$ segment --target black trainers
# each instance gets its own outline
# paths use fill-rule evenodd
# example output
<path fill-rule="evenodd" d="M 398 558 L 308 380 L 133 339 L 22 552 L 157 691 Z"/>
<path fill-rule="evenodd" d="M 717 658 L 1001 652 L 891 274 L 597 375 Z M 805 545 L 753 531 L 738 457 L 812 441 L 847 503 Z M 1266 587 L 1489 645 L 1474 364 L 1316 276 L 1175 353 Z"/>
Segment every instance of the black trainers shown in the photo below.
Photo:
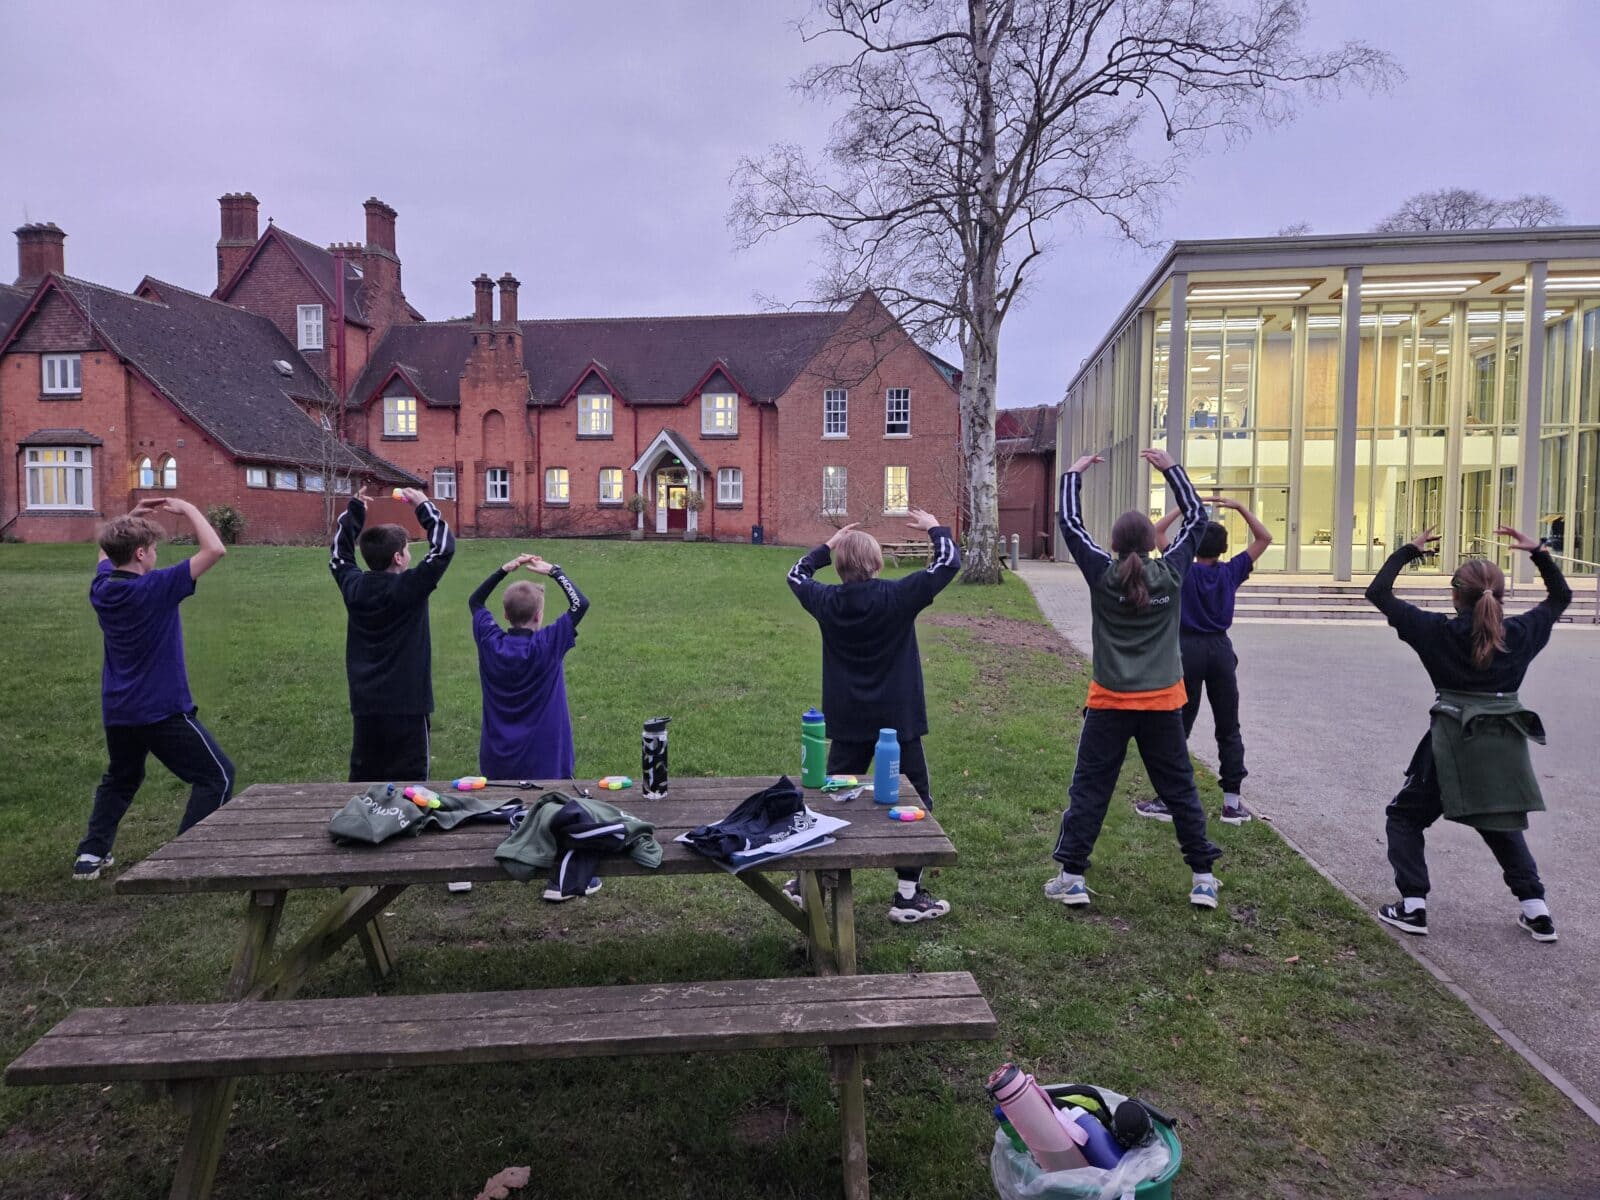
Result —
<path fill-rule="evenodd" d="M 1147 818 L 1170 823 L 1172 819 L 1171 813 L 1165 803 L 1159 799 L 1150 799 L 1137 802 L 1134 806 L 1137 815 Z"/>
<path fill-rule="evenodd" d="M 906 900 L 897 893 L 887 913 L 892 922 L 909 924 L 939 918 L 951 911 L 948 901 L 934 899 L 924 888 L 918 887 L 912 898 Z"/>
<path fill-rule="evenodd" d="M 1426 936 L 1428 932 L 1426 907 L 1407 912 L 1402 902 L 1385 904 L 1379 906 L 1378 913 L 1379 919 L 1409 934 Z"/>
<path fill-rule="evenodd" d="M 797 878 L 790 878 L 782 886 L 782 891 L 785 896 L 796 909 L 804 912 L 805 906 L 805 900 Z"/>
<path fill-rule="evenodd" d="M 1547 913 L 1530 919 L 1525 915 L 1519 915 L 1518 923 L 1521 928 L 1527 931 L 1534 940 L 1540 942 L 1556 942 L 1558 938 L 1552 919 Z"/>
<path fill-rule="evenodd" d="M 109 855 L 102 857 L 81 853 L 75 860 L 72 872 L 72 879 L 79 881 L 93 881 L 100 877 L 101 872 L 114 864 L 114 858 Z"/>

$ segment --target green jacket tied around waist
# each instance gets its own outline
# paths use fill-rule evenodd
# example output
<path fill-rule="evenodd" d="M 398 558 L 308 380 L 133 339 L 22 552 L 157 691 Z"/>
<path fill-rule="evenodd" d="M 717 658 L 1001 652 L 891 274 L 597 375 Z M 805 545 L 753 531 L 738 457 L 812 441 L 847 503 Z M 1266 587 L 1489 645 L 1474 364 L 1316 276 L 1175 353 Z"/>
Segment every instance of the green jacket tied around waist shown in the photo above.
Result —
<path fill-rule="evenodd" d="M 1528 827 L 1527 813 L 1546 810 L 1534 770 L 1528 744 L 1530 739 L 1544 745 L 1547 737 L 1539 715 L 1524 707 L 1516 693 L 1475 693 L 1440 690 L 1431 709 L 1431 743 L 1445 817 L 1485 831 L 1522 831 Z"/>

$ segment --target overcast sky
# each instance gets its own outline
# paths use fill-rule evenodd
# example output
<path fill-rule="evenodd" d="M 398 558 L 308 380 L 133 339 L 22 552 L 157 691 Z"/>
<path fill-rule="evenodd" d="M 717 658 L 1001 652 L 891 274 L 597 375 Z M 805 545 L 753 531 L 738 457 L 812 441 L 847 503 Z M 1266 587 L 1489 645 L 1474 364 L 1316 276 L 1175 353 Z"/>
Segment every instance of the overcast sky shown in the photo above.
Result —
<path fill-rule="evenodd" d="M 819 145 L 830 116 L 796 98 L 788 84 L 816 55 L 790 27 L 805 0 L 483 0 L 471 5 L 422 0 L 254 4 L 56 0 L 6 5 L 0 23 L 0 214 L 10 225 L 51 219 L 67 231 L 67 271 L 126 290 L 148 273 L 206 292 L 213 288 L 218 195 L 253 190 L 266 217 L 317 243 L 364 238 L 362 200 L 374 194 L 396 207 L 407 298 L 431 319 L 469 313 L 472 276 L 509 270 L 521 278 L 523 317 L 753 311 L 759 295 L 798 300 L 809 294 L 814 243 L 801 232 L 746 253 L 735 250 L 724 222 L 735 161 L 777 140 Z M 1545 190 L 1567 204 L 1573 224 L 1600 220 L 1589 100 L 1600 48 L 1600 2 L 1577 0 L 1313 0 L 1312 45 L 1362 37 L 1394 53 L 1409 76 L 1391 95 L 1346 97 L 1198 163 L 1168 204 L 1163 234 L 1171 239 L 1258 235 L 1304 220 L 1322 234 L 1365 230 L 1412 191 L 1457 184 L 1499 194 Z M 1092 227 L 1064 230 L 1029 302 L 1005 327 L 999 397 L 1003 407 L 1053 401 L 1158 258 Z"/>

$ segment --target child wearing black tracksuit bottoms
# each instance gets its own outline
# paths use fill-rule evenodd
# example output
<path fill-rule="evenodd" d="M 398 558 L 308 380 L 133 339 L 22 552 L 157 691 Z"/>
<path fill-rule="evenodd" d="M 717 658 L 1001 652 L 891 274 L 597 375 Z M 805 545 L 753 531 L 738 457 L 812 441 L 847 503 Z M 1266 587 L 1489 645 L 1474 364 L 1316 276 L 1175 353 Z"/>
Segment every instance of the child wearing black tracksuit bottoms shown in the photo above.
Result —
<path fill-rule="evenodd" d="M 1092 901 L 1084 879 L 1131 738 L 1136 742 L 1150 780 L 1170 814 L 1184 858 L 1194 874 L 1189 899 L 1195 907 L 1216 908 L 1218 884 L 1210 868 L 1222 851 L 1207 838 L 1205 814 L 1197 793 L 1182 718 L 1185 694 L 1178 636 L 1180 591 L 1206 523 L 1206 510 L 1183 470 L 1162 450 L 1146 450 L 1141 455 L 1163 474 L 1182 514 L 1183 526 L 1163 558 L 1147 558 L 1156 545 L 1156 529 L 1145 513 L 1134 510 L 1119 516 L 1112 529 L 1113 556 L 1096 544 L 1081 521 L 1080 473 L 1103 458 L 1083 455 L 1062 478 L 1059 523 L 1065 542 L 1090 588 L 1092 620 L 1092 676 L 1069 796 L 1052 856 L 1060 865 L 1060 874 L 1043 887 L 1047 898 L 1068 906 L 1086 906 Z"/>
<path fill-rule="evenodd" d="M 837 774 L 865 772 L 872 763 L 879 729 L 895 729 L 901 752 L 901 769 L 929 812 L 933 806 L 922 740 L 928 729 L 923 680 L 915 629 L 916 616 L 956 577 L 962 561 L 950 529 L 925 512 L 913 509 L 909 526 L 927 532 L 933 544 L 927 568 L 894 581 L 876 578 L 882 564 L 881 546 L 871 536 L 848 525 L 800 559 L 788 573 L 788 583 L 799 601 L 818 623 L 822 637 L 822 695 L 829 745 L 827 771 Z M 899 871 L 899 886 L 888 917 L 899 924 L 939 918 L 949 912 L 949 902 L 933 898 L 920 884 L 921 870 L 914 868 Z M 826 586 L 812 579 L 816 571 L 833 561 L 843 583 Z M 798 892 L 785 888 L 797 902 Z"/>
<path fill-rule="evenodd" d="M 418 489 L 404 489 L 430 547 L 422 562 L 411 568 L 407 533 L 398 524 L 364 528 L 368 497 L 363 488 L 339 518 L 329 566 L 347 607 L 346 665 L 353 725 L 350 781 L 425 780 L 429 775 L 429 722 L 433 710 L 429 600 L 453 557 L 456 542 L 440 512 Z M 354 563 L 357 544 L 368 569 L 363 571 Z"/>

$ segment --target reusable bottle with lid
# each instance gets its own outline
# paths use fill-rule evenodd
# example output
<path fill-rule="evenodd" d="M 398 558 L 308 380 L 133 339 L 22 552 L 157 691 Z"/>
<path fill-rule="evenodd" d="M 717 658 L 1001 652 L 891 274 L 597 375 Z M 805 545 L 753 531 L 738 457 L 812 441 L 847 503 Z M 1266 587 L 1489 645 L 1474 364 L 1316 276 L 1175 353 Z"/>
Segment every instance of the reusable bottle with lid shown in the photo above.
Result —
<path fill-rule="evenodd" d="M 986 1091 L 1000 1108 L 1037 1163 L 1047 1172 L 1075 1169 L 1087 1166 L 1088 1160 L 1058 1116 L 1054 1104 L 1032 1076 L 1013 1064 L 1007 1063 L 993 1073 L 986 1084 Z"/>
<path fill-rule="evenodd" d="M 642 734 L 642 796 L 646 799 L 660 799 L 668 793 L 668 739 L 667 726 L 672 718 L 663 716 L 650 719 L 644 722 Z"/>
<path fill-rule="evenodd" d="M 826 781 L 827 744 L 824 713 L 810 707 L 802 716 L 801 739 L 801 784 L 807 788 L 821 788 Z"/>
<path fill-rule="evenodd" d="M 895 805 L 899 801 L 900 748 L 896 729 L 880 729 L 875 751 L 873 768 L 874 774 L 874 801 L 881 805 Z"/>

